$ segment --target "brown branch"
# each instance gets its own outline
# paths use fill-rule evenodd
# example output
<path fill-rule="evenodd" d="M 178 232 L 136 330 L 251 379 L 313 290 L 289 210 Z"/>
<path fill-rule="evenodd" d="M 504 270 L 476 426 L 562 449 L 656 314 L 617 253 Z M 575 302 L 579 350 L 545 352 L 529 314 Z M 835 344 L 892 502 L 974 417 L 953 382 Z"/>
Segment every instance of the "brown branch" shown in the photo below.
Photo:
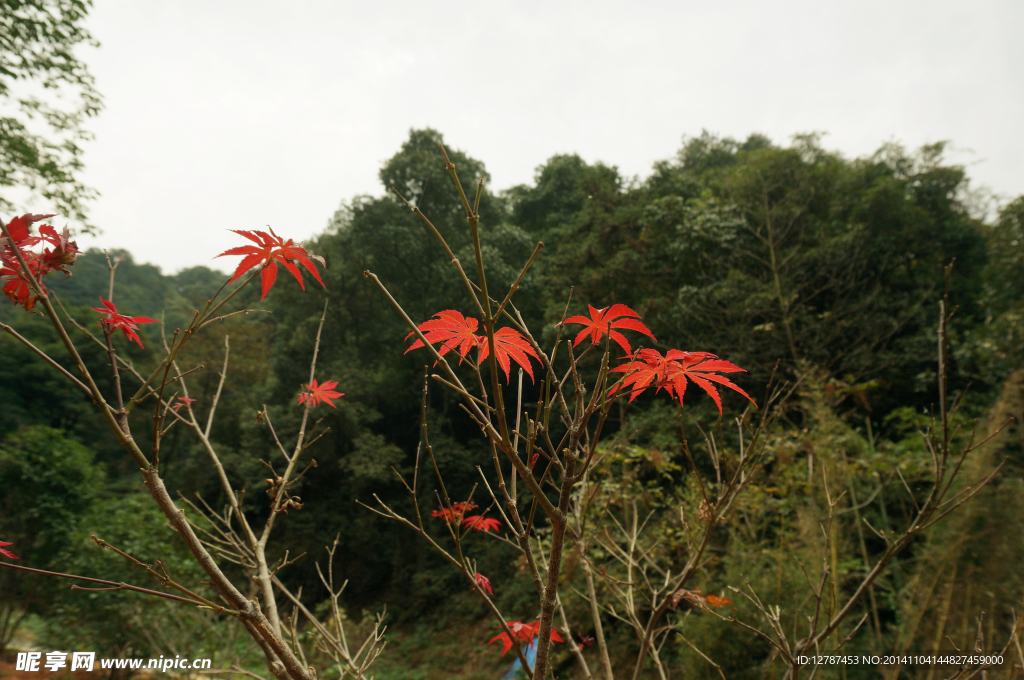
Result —
<path fill-rule="evenodd" d="M 186 603 L 200 607 L 211 608 L 207 602 L 188 598 L 149 589 L 121 582 L 117 582 L 76 575 L 31 568 L 0 561 L 0 567 L 4 567 L 36 574 L 60 578 L 71 579 L 100 584 L 108 587 L 108 588 L 90 590 L 126 590 Z M 218 611 L 234 616 L 241 616 L 240 612 L 220 607 Z M 71 586 L 76 589 L 87 590 L 91 589 L 78 588 Z"/>
<path fill-rule="evenodd" d="M 92 396 L 89 388 L 77 378 L 44 352 L 28 340 L 22 336 L 10 326 L 0 322 L 0 328 L 17 339 L 57 370 L 88 396 Z"/>

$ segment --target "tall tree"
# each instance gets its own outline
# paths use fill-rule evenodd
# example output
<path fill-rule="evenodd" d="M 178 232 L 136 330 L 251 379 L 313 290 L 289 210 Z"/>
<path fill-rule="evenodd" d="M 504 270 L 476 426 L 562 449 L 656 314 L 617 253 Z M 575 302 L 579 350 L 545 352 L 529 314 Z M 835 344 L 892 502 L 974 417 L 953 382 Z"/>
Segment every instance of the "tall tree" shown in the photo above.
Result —
<path fill-rule="evenodd" d="M 79 59 L 75 49 L 82 45 L 98 45 L 84 25 L 92 0 L 0 0 L 0 191 L 0 211 L 11 212 L 19 202 L 18 191 L 26 192 L 25 198 L 42 197 L 67 216 L 85 220 L 85 202 L 96 194 L 80 182 L 83 150 L 81 144 L 91 136 L 83 127 L 84 121 L 100 112 L 102 103 L 86 64 Z"/>

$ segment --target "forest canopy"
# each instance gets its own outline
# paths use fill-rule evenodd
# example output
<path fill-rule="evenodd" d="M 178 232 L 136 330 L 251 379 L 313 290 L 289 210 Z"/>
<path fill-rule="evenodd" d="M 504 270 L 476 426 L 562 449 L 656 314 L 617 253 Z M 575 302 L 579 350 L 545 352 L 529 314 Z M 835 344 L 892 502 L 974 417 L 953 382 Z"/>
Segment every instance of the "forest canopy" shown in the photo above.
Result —
<path fill-rule="evenodd" d="M 489 276 L 499 290 L 513 282 L 538 240 L 546 246 L 520 285 L 519 312 L 550 343 L 563 316 L 619 303 L 634 309 L 657 334 L 646 346 L 712 352 L 748 369 L 737 381 L 750 395 L 763 395 L 771 381 L 806 381 L 784 423 L 794 443 L 779 447 L 778 461 L 811 460 L 817 447 L 839 449 L 854 468 L 882 456 L 916 455 L 915 427 L 937 404 L 935 357 L 937 306 L 944 293 L 944 268 L 952 261 L 949 388 L 966 394 L 966 414 L 981 417 L 1020 398 L 1006 391 L 1024 368 L 1024 197 L 1006 203 L 995 216 L 973 211 L 966 170 L 944 160 L 942 143 L 911 151 L 889 143 L 869 157 L 850 159 L 825 148 L 817 135 L 800 135 L 784 146 L 756 133 L 742 141 L 703 132 L 641 179 L 624 177 L 616 167 L 568 155 L 553 156 L 537 169 L 533 182 L 499 191 L 490 186 L 484 164 L 462 151 L 448 151 L 462 177 L 482 180 L 479 214 Z M 376 494 L 401 508 L 406 501 L 395 473 L 410 472 L 420 435 L 421 386 L 426 354 L 408 353 L 407 329 L 362 273 L 372 269 L 418 323 L 445 309 L 470 311 L 470 300 L 440 243 L 392 189 L 427 215 L 461 261 L 474 260 L 463 207 L 439 156 L 440 132 L 416 129 L 380 170 L 381 194 L 344 199 L 325 230 L 304 247 L 326 259 L 322 289 L 282 277 L 261 304 L 257 290 L 245 290 L 242 304 L 271 311 L 232 317 L 192 344 L 185 362 L 205 365 L 191 394 L 201 412 L 214 398 L 225 335 L 229 336 L 233 361 L 210 438 L 221 449 L 228 474 L 249 490 L 247 510 L 267 513 L 257 494 L 267 474 L 260 462 L 271 443 L 254 416 L 265 405 L 282 431 L 298 427 L 292 406 L 307 374 L 324 302 L 328 302 L 317 364 L 345 395 L 323 418 L 331 431 L 314 445 L 317 465 L 295 488 L 307 505 L 282 519 L 293 553 L 317 554 L 337 536 L 348 611 L 387 609 L 399 630 L 413 631 L 420 617 L 439 617 L 455 601 L 467 627 L 483 615 L 436 556 L 354 502 Z M 30 511 L 23 500 L 29 481 L 51 497 L 62 526 L 42 530 L 32 553 L 45 564 L 90 566 L 83 537 L 112 515 L 103 509 L 119 497 L 137 503 L 136 469 L 109 437 L 96 436 L 98 418 L 78 396 L 63 388 L 50 367 L 7 335 L 0 335 L 0 480 L 29 480 L 0 483 L 0 538 L 24 534 Z M 616 409 L 607 426 L 630 440 L 611 460 L 636 471 L 635 497 L 657 509 L 688 483 L 681 467 L 680 423 L 651 393 Z M 118 264 L 116 304 L 136 315 L 163 319 L 166 335 L 182 325 L 224 281 L 222 274 L 200 266 L 170 275 L 116 251 L 106 254 Z M 489 459 L 476 427 L 462 415 L 454 398 L 437 392 L 430 398 L 428 418 L 442 473 L 461 494 L 477 482 L 474 466 Z M 223 504 L 220 486 L 206 473 L 204 453 L 184 432 L 172 431 L 160 467 L 171 493 Z M 108 258 L 92 249 L 79 257 L 72 277 L 51 285 L 72 317 L 89 326 L 108 277 Z M 59 450 L 90 489 L 65 495 L 21 468 L 14 450 L 40 457 Z M 157 645 L 110 622 L 128 616 L 129 600 L 118 597 L 90 616 L 87 634 L 141 651 Z M 909 614 L 901 603 L 910 579 L 887 581 L 872 625 L 893 638 L 905 632 Z M 84 611 L 74 593 L 50 602 L 28 596 L 31 583 L 6 584 L 0 572 L 0 587 L 25 595 L 15 606 L 53 623 Z M 797 516 L 804 494 L 780 461 L 763 503 L 780 517 Z M 723 420 L 711 398 L 689 394 L 684 429 L 697 423 L 730 422 L 745 405 L 727 400 Z M 3 304 L 0 321 L 55 347 L 59 341 L 42 319 Z M 512 583 L 517 567 L 498 544 L 480 549 L 481 570 Z M 1001 482 L 1004 489 L 1020 483 L 1024 460 L 1017 430 L 1010 430 Z M 312 594 L 320 587 L 313 559 L 292 565 L 283 577 Z M 1024 547 L 992 535 L 969 548 L 1006 556 Z M 119 515 L 118 533 L 134 537 L 131 521 L 160 522 L 141 511 Z M 738 642 L 708 628 L 704 642 L 721 654 Z M 138 329 L 146 347 L 161 345 L 159 323 Z M 749 569 L 760 540 L 781 540 L 777 527 L 750 538 Z M 999 591 L 1012 603 L 1024 595 L 1018 578 Z M 89 365 L 103 365 L 104 349 L 90 346 L 82 355 Z M 536 401 L 538 386 L 525 381 L 523 402 Z M 129 348 L 131 361 L 145 364 L 148 350 Z M 899 500 L 888 497 L 879 512 L 896 512 Z M 996 568 L 982 559 L 973 578 Z M 853 542 L 844 546 L 854 563 L 861 558 Z M 912 559 L 934 559 L 923 544 Z"/>

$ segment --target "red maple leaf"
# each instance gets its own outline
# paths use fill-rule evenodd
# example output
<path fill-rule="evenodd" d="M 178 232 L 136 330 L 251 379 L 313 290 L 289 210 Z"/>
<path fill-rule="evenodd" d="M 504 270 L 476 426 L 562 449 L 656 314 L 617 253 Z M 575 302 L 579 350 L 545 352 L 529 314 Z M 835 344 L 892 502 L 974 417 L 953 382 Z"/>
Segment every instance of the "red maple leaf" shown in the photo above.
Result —
<path fill-rule="evenodd" d="M 296 279 L 304 291 L 304 283 L 300 270 L 294 265 L 293 260 L 303 265 L 321 285 L 325 287 L 319 273 L 310 258 L 317 260 L 322 266 L 326 266 L 323 258 L 308 253 L 302 246 L 291 239 L 285 241 L 270 229 L 270 234 L 262 231 L 230 230 L 258 244 L 254 246 L 242 246 L 230 249 L 217 256 L 244 255 L 228 284 L 232 282 L 257 265 L 262 265 L 261 279 L 263 300 L 276 280 L 278 263 L 285 267 Z"/>
<path fill-rule="evenodd" d="M 487 532 L 500 530 L 502 525 L 500 520 L 493 518 L 489 518 L 482 516 L 467 516 L 462 520 L 462 525 L 477 531 L 482 531 Z"/>
<path fill-rule="evenodd" d="M 446 522 L 450 523 L 454 522 L 477 531 L 483 531 L 487 532 L 500 530 L 502 525 L 500 520 L 479 515 L 466 516 L 466 513 L 476 508 L 476 504 L 471 502 L 457 502 L 452 504 L 452 508 L 443 508 L 431 512 L 433 517 L 444 518 Z"/>
<path fill-rule="evenodd" d="M 132 317 L 119 314 L 114 304 L 101 297 L 100 298 L 105 308 L 92 308 L 93 310 L 107 317 L 99 322 L 107 331 L 111 332 L 116 329 L 121 329 L 125 337 L 131 341 L 135 341 L 141 348 L 143 346 L 137 332 L 138 324 L 158 322 L 157 320 L 146 317 Z"/>
<path fill-rule="evenodd" d="M 641 349 L 626 358 L 626 363 L 610 370 L 626 374 L 621 382 L 610 390 L 612 394 L 623 388 L 631 390 L 631 401 L 653 384 L 657 390 L 664 388 L 669 395 L 678 398 L 681 406 L 688 381 L 692 381 L 709 395 L 722 414 L 721 398 L 713 382 L 723 385 L 743 395 L 756 406 L 756 402 L 743 390 L 720 373 L 746 372 L 745 370 L 708 352 L 687 352 L 671 349 L 663 357 L 656 349 Z"/>
<path fill-rule="evenodd" d="M 3 548 L 2 546 L 8 546 L 13 545 L 13 543 L 0 541 L 0 555 L 7 557 L 11 559 L 20 559 L 17 555 Z"/>
<path fill-rule="evenodd" d="M 0 277 L 8 277 L 2 287 L 3 294 L 15 304 L 22 307 L 27 311 L 31 310 L 40 296 L 35 294 L 19 263 L 11 256 L 1 263 L 7 266 L 0 266 Z M 22 254 L 30 272 L 44 294 L 48 291 L 42 279 L 49 271 L 49 267 L 34 253 L 23 251 Z"/>
<path fill-rule="evenodd" d="M 444 310 L 434 315 L 432 319 L 422 323 L 418 327 L 428 342 L 432 344 L 439 342 L 444 343 L 438 350 L 438 355 L 443 356 L 453 349 L 458 348 L 460 355 L 464 360 L 470 350 L 478 347 L 482 336 L 475 334 L 479 324 L 477 319 L 470 317 L 464 317 L 460 312 L 453 310 Z M 405 354 L 424 345 L 422 341 L 418 339 L 406 350 Z M 406 340 L 414 334 L 410 332 L 406 337 Z"/>
<path fill-rule="evenodd" d="M 506 374 L 506 383 L 510 378 L 510 357 L 518 364 L 523 367 L 533 383 L 534 378 L 527 354 L 539 360 L 533 348 L 527 339 L 515 329 L 506 327 L 498 329 L 494 333 L 495 356 L 499 364 Z M 489 344 L 486 337 L 481 337 L 479 364 L 483 362 L 489 354 Z"/>
<path fill-rule="evenodd" d="M 434 315 L 434 318 L 420 324 L 418 328 L 430 344 L 441 343 L 438 354 L 443 356 L 457 347 L 463 360 L 471 349 L 476 348 L 478 352 L 478 366 L 489 356 L 490 348 L 486 335 L 475 333 L 479 326 L 479 321 L 472 317 L 466 317 L 456 310 L 445 310 Z M 504 327 L 494 331 L 495 356 L 499 365 L 505 373 L 507 382 L 510 376 L 511 359 L 524 369 L 533 381 L 534 377 L 528 356 L 540 359 L 529 342 L 521 333 L 512 328 Z M 406 353 L 423 346 L 423 342 L 418 339 L 406 350 Z M 406 340 L 414 334 L 409 333 Z"/>
<path fill-rule="evenodd" d="M 35 237 L 31 236 L 31 225 L 36 222 L 56 216 L 53 214 L 43 215 L 27 214 L 12 218 L 6 226 L 8 231 L 16 246 L 23 248 L 32 246 L 41 241 L 40 237 Z M 10 247 L 10 244 L 5 244 L 5 248 Z"/>
<path fill-rule="evenodd" d="M 469 502 L 457 502 L 452 504 L 452 508 L 442 508 L 431 512 L 433 517 L 444 518 L 449 523 L 455 521 L 461 524 L 464 513 L 477 507 L 475 503 Z"/>
<path fill-rule="evenodd" d="M 590 318 L 583 316 L 574 316 L 564 320 L 563 324 L 580 324 L 588 326 L 578 334 L 574 341 L 574 347 L 581 343 L 588 336 L 593 344 L 597 344 L 607 332 L 610 336 L 611 340 L 615 342 L 628 354 L 632 353 L 629 342 L 623 334 L 614 330 L 618 328 L 636 331 L 644 334 L 656 341 L 652 333 L 644 324 L 639 321 L 640 315 L 624 304 L 615 304 L 607 308 L 597 309 L 589 305 Z"/>
<path fill-rule="evenodd" d="M 173 406 L 173 410 L 176 412 L 180 410 L 182 407 L 186 407 L 191 411 L 191 404 L 197 400 L 193 398 L 182 397 L 178 397 L 178 403 Z"/>
<path fill-rule="evenodd" d="M 41 256 L 42 261 L 49 267 L 61 271 L 70 276 L 70 273 L 66 267 L 74 265 L 78 255 L 82 252 L 77 248 L 77 242 L 70 240 L 70 231 L 66 226 L 59 235 L 55 228 L 50 225 L 42 225 L 39 229 L 42 240 L 51 244 L 54 249 L 46 248 Z"/>
<path fill-rule="evenodd" d="M 515 640 L 527 643 L 531 643 L 539 635 L 540 621 L 529 624 L 525 624 L 520 621 L 508 621 L 506 623 L 514 636 Z M 502 657 L 513 648 L 514 642 L 507 632 L 503 632 L 490 640 L 488 644 L 501 640 L 503 647 Z M 551 641 L 558 643 L 564 642 L 556 629 L 552 626 L 551 631 Z"/>
<path fill-rule="evenodd" d="M 308 403 L 312 407 L 318 406 L 321 402 L 325 402 L 333 408 L 337 408 L 331 400 L 345 395 L 332 389 L 337 386 L 338 382 L 329 380 L 319 385 L 317 380 L 313 379 L 311 383 L 304 386 L 308 391 L 300 393 L 298 400 L 298 404 Z"/>
<path fill-rule="evenodd" d="M 39 230 L 42 236 L 32 236 L 31 229 L 32 223 L 54 216 L 27 214 L 13 218 L 6 226 L 11 239 L 0 238 L 0 279 L 6 278 L 0 289 L 13 302 L 27 311 L 31 310 L 39 297 L 33 290 L 19 261 L 18 254 L 23 259 L 31 275 L 39 285 L 42 293 L 46 294 L 46 288 L 42 281 L 52 268 L 58 269 L 70 275 L 66 267 L 74 264 L 76 254 L 80 252 L 74 242 L 70 240 L 69 230 L 65 229 L 62 237 L 52 226 L 42 225 Z M 45 240 L 55 246 L 54 250 L 46 249 L 40 255 L 26 249 Z"/>
<path fill-rule="evenodd" d="M 475 582 L 479 585 L 481 589 L 488 593 L 489 595 L 493 595 L 493 592 L 491 584 L 488 578 L 478 572 L 475 575 Z"/>

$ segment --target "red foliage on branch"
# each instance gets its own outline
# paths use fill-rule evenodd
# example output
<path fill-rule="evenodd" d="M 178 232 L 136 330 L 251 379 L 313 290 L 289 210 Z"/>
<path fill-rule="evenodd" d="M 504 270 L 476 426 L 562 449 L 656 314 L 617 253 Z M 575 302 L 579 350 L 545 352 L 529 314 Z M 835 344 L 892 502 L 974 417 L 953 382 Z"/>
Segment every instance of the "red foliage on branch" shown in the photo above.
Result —
<path fill-rule="evenodd" d="M 525 624 L 520 621 L 510 621 L 506 622 L 516 641 L 529 643 L 539 636 L 540 621 L 529 624 Z M 514 646 L 513 639 L 505 631 L 490 640 L 488 644 L 501 640 L 503 647 L 502 657 Z M 556 629 L 552 626 L 551 631 L 551 641 L 558 643 L 564 642 Z"/>
<path fill-rule="evenodd" d="M 474 576 L 476 582 L 480 587 L 480 588 L 486 592 L 490 595 L 493 595 L 493 592 L 491 584 L 488 578 L 478 572 Z"/>
<path fill-rule="evenodd" d="M 743 390 L 719 373 L 745 372 L 745 370 L 708 352 L 685 352 L 678 350 L 670 350 L 663 356 L 656 349 L 640 349 L 625 359 L 625 363 L 610 371 L 626 373 L 623 380 L 609 391 L 613 394 L 620 389 L 630 389 L 632 401 L 649 387 L 656 386 L 656 391 L 664 388 L 669 395 L 678 398 L 682 407 L 684 394 L 690 380 L 712 397 L 721 414 L 722 410 L 721 398 L 714 383 L 723 385 L 743 395 L 756 406 L 756 402 Z"/>
<path fill-rule="evenodd" d="M 182 397 L 178 397 L 178 402 L 173 407 L 173 411 L 178 412 L 182 407 L 186 407 L 191 411 L 191 404 L 197 400 L 193 398 Z"/>
<path fill-rule="evenodd" d="M 13 543 L 0 541 L 0 555 L 13 559 L 20 559 L 17 555 L 3 548 L 2 546 L 8 546 L 13 545 Z"/>
<path fill-rule="evenodd" d="M 66 226 L 59 235 L 54 227 L 47 225 L 41 225 L 39 229 L 41 240 L 53 245 L 53 249 L 45 248 L 41 256 L 42 261 L 47 267 L 61 271 L 70 276 L 70 273 L 66 267 L 73 266 L 77 258 L 77 254 L 81 253 L 75 242 L 70 240 L 70 232 Z"/>
<path fill-rule="evenodd" d="M 477 531 L 483 531 L 487 532 L 500 530 L 501 526 L 500 520 L 479 515 L 466 516 L 465 513 L 477 508 L 475 503 L 455 502 L 451 508 L 442 508 L 431 512 L 433 517 L 442 518 L 449 523 L 457 523 L 464 527 L 471 528 Z"/>
<path fill-rule="evenodd" d="M 0 267 L 0 277 L 6 277 L 2 287 L 2 293 L 18 306 L 22 307 L 27 311 L 31 311 L 39 297 L 33 291 L 28 279 L 24 274 L 20 264 L 12 257 L 10 262 L 4 261 L 8 266 Z M 37 281 L 43 293 L 47 291 L 41 280 L 47 272 L 44 265 L 36 259 L 34 254 L 27 253 L 25 259 L 32 277 Z"/>
<path fill-rule="evenodd" d="M 337 386 L 338 382 L 329 380 L 319 385 L 317 380 L 313 379 L 311 383 L 304 386 L 308 391 L 301 393 L 298 397 L 298 404 L 308 403 L 312 407 L 318 406 L 321 402 L 325 402 L 333 408 L 337 408 L 331 400 L 345 395 L 332 389 Z"/>
<path fill-rule="evenodd" d="M 463 520 L 462 525 L 477 531 L 482 531 L 487 532 L 500 530 L 502 525 L 500 520 L 493 518 L 489 518 L 482 516 L 468 516 Z"/>
<path fill-rule="evenodd" d="M 55 269 L 70 275 L 68 267 L 73 265 L 80 251 L 75 242 L 70 239 L 70 231 L 66 228 L 59 234 L 53 226 L 45 224 L 40 226 L 38 236 L 32 236 L 31 227 L 34 223 L 53 216 L 26 214 L 12 219 L 6 226 L 11 238 L 0 238 L 0 280 L 5 279 L 0 289 L 13 303 L 29 311 L 40 297 L 33 289 L 18 258 L 19 253 L 43 295 L 47 292 L 42 280 L 51 270 Z M 42 252 L 34 252 L 28 249 L 42 242 L 49 244 Z"/>
<path fill-rule="evenodd" d="M 217 256 L 244 255 L 228 283 L 235 281 L 252 268 L 261 266 L 262 299 L 264 299 L 276 280 L 278 263 L 294 276 L 304 291 L 304 283 L 300 271 L 293 262 L 297 262 L 307 269 L 321 285 L 325 287 L 319 273 L 313 264 L 311 258 L 316 260 L 325 267 L 323 258 L 311 254 L 291 239 L 285 241 L 270 229 L 270 234 L 263 231 L 230 230 L 258 244 L 254 246 L 242 246 L 230 249 Z"/>
<path fill-rule="evenodd" d="M 475 333 L 479 326 L 479 321 L 472 317 L 464 317 L 460 312 L 453 310 L 444 310 L 434 315 L 432 319 L 420 324 L 418 328 L 430 344 L 442 343 L 437 352 L 441 357 L 457 347 L 461 358 L 465 358 L 471 349 L 476 348 L 478 352 L 478 366 L 489 356 L 490 348 L 486 335 Z M 510 359 L 520 365 L 533 380 L 532 368 L 528 357 L 539 358 L 529 341 L 515 329 L 504 327 L 494 331 L 495 356 L 508 381 L 510 374 Z M 406 350 L 406 353 L 423 346 L 423 342 L 418 339 Z M 409 333 L 406 340 L 414 334 Z"/>
<path fill-rule="evenodd" d="M 574 341 L 574 347 L 580 344 L 585 338 L 589 337 L 592 344 L 598 344 L 605 334 L 609 334 L 612 341 L 616 342 L 627 354 L 631 354 L 632 350 L 628 341 L 623 334 L 613 329 L 617 328 L 636 331 L 647 335 L 653 341 L 657 341 L 652 333 L 643 323 L 639 321 L 640 315 L 624 304 L 615 304 L 599 310 L 589 305 L 590 318 L 582 316 L 574 316 L 564 320 L 563 324 L 582 324 L 588 327 L 577 335 Z"/>
<path fill-rule="evenodd" d="M 95 311 L 107 317 L 99 322 L 107 333 L 119 328 L 128 340 L 133 341 L 143 348 L 140 338 L 136 332 L 139 324 L 158 322 L 157 320 L 146 317 L 134 317 L 118 314 L 115 304 L 99 297 L 105 308 L 91 308 Z"/>

